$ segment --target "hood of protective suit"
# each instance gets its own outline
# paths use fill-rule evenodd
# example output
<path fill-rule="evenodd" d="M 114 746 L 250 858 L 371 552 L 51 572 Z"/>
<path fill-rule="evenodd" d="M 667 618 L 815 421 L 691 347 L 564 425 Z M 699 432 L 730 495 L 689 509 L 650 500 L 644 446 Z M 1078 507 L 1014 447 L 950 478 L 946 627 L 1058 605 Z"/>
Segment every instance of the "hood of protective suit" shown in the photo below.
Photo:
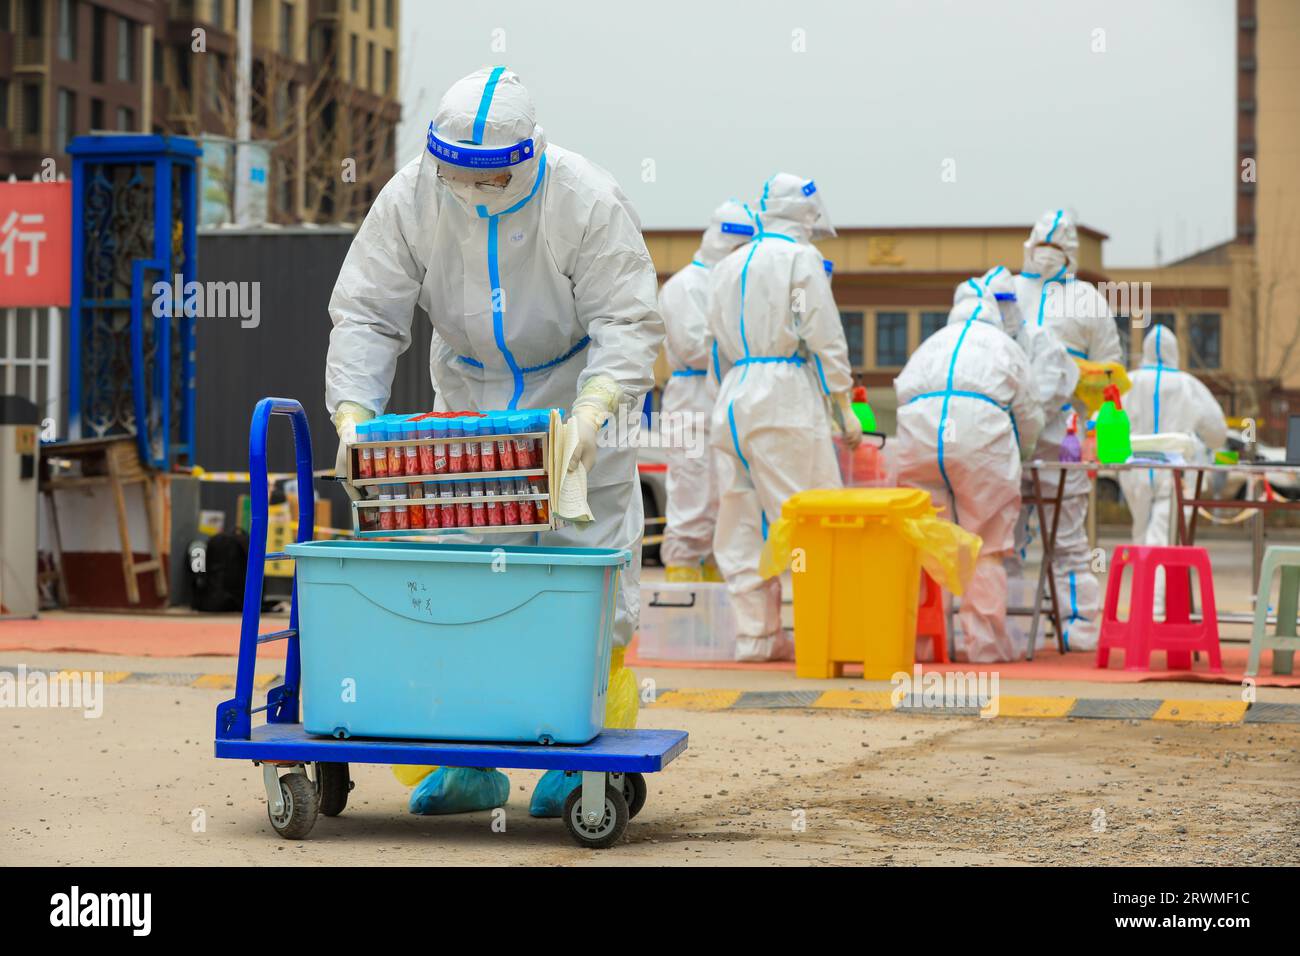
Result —
<path fill-rule="evenodd" d="M 533 101 L 517 74 L 500 67 L 478 70 L 455 82 L 443 96 L 429 130 L 444 141 L 491 147 L 506 147 L 531 139 L 533 144 L 531 157 L 507 168 L 511 175 L 509 184 L 501 191 L 480 188 L 470 183 L 452 183 L 439 179 L 439 186 L 449 192 L 469 211 L 479 210 L 483 215 L 494 215 L 512 207 L 531 193 L 543 159 L 546 143 L 544 131 L 536 122 Z M 486 179 L 495 171 L 488 169 Z"/>
<path fill-rule="evenodd" d="M 705 231 L 694 259 L 707 266 L 712 266 L 733 251 L 751 240 L 756 230 L 753 213 L 748 205 L 732 197 L 714 210 L 708 227 Z"/>
<path fill-rule="evenodd" d="M 992 298 L 1000 316 L 1003 329 L 1008 335 L 1015 337 L 1023 324 L 1023 317 L 1016 300 L 1016 291 L 1014 277 L 1005 267 L 998 266 L 986 272 L 983 276 L 964 281 L 956 286 L 953 301 L 955 305 L 969 299 L 986 300 Z"/>
<path fill-rule="evenodd" d="M 1067 209 L 1048 209 L 1036 222 L 1024 244 L 1024 259 L 1022 271 L 1039 275 L 1046 279 L 1058 278 L 1074 274 L 1077 269 L 1079 244 L 1075 216 Z M 1051 246 L 1059 247 L 1059 252 L 1053 250 Z"/>
<path fill-rule="evenodd" d="M 960 325 L 971 319 L 982 323 L 986 323 L 998 329 L 1003 330 L 1002 318 L 994 294 L 981 285 L 981 279 L 971 278 L 959 284 L 954 293 L 954 305 L 948 317 L 948 325 Z"/>
<path fill-rule="evenodd" d="M 1162 325 L 1157 325 L 1146 335 L 1143 346 L 1143 365 L 1158 366 L 1176 369 L 1180 368 L 1179 344 L 1175 335 L 1170 329 Z"/>
<path fill-rule="evenodd" d="M 834 237 L 836 233 L 823 198 L 814 181 L 794 174 L 781 172 L 771 177 L 764 184 L 759 201 L 758 216 L 760 229 L 770 232 L 800 233 L 794 237 L 805 242 Z"/>

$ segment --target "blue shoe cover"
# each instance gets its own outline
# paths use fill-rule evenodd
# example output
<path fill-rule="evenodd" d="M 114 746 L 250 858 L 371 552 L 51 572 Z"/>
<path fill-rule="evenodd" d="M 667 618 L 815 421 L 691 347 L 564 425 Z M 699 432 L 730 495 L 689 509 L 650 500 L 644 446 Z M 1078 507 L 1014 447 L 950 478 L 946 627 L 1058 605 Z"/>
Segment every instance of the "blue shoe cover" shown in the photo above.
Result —
<path fill-rule="evenodd" d="M 443 766 L 423 779 L 410 795 L 409 812 L 418 815 L 439 815 L 486 810 L 505 805 L 509 796 L 509 781 L 505 774 L 493 769 L 473 768 L 460 768 Z"/>
<path fill-rule="evenodd" d="M 581 786 L 583 776 L 579 773 L 566 774 L 561 770 L 550 770 L 543 775 L 538 782 L 531 798 L 529 809 L 530 816 L 538 818 L 558 818 L 562 816 L 565 802 L 570 793 Z"/>

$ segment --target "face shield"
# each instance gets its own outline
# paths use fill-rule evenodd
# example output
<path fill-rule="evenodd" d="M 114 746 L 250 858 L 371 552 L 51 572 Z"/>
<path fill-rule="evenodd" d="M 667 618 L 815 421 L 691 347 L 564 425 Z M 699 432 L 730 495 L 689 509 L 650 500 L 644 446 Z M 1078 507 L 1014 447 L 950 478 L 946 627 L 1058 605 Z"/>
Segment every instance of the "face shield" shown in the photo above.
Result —
<path fill-rule="evenodd" d="M 780 231 L 777 219 L 795 223 L 808 230 L 810 240 L 815 240 L 835 237 L 836 233 L 822 194 L 813 180 L 787 173 L 778 173 L 766 181 L 759 202 L 759 219 L 764 223 L 772 223 L 771 231 Z"/>
<path fill-rule="evenodd" d="M 427 148 L 436 161 L 438 178 L 459 197 L 470 205 L 490 203 L 501 198 L 516 180 L 516 171 L 536 158 L 535 141 L 532 137 L 504 147 L 490 147 L 442 139 L 431 122 L 428 130 Z"/>

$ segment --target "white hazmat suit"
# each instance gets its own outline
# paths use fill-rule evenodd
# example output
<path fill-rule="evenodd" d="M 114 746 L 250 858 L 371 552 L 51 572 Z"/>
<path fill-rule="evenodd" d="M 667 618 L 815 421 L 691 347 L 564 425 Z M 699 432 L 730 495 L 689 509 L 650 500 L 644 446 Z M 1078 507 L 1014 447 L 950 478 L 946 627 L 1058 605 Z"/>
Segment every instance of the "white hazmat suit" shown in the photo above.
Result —
<path fill-rule="evenodd" d="M 435 333 L 430 363 L 438 410 L 569 408 L 592 381 L 613 383 L 610 412 L 637 407 L 653 383 L 653 364 L 664 335 L 657 307 L 657 279 L 635 213 L 611 175 L 584 158 L 545 141 L 529 96 L 516 74 L 498 68 L 473 73 L 449 89 L 430 128 L 429 149 L 400 170 L 379 195 L 352 243 L 329 303 L 333 325 L 325 375 L 329 411 L 348 400 L 378 414 L 386 407 L 398 356 L 410 345 L 413 308 L 418 304 L 428 313 Z M 644 525 L 634 446 L 600 448 L 588 481 L 593 526 L 523 536 L 521 543 L 630 549 L 634 565 L 623 573 L 614 631 L 617 645 L 626 645 L 636 627 L 639 604 L 639 544 Z M 435 151 L 475 142 L 531 157 L 508 167 L 512 179 L 502 192 L 465 191 L 441 176 Z M 492 539 L 510 544 L 510 535 Z"/>
<path fill-rule="evenodd" d="M 1204 449 L 1211 450 L 1222 447 L 1228 434 L 1222 409 L 1207 387 L 1194 376 L 1180 369 L 1179 343 L 1171 329 L 1158 325 L 1144 337 L 1143 364 L 1129 375 L 1132 387 L 1123 399 L 1132 434 L 1183 433 L 1194 437 Z M 1120 484 L 1132 515 L 1132 542 L 1139 545 L 1162 546 L 1170 544 L 1174 502 L 1171 471 L 1151 469 L 1142 471 L 1127 470 L 1120 473 Z"/>
<path fill-rule="evenodd" d="M 1079 245 L 1075 218 L 1065 209 L 1053 209 L 1043 213 L 1024 244 L 1025 254 L 1022 272 L 1015 278 L 1018 303 L 1027 323 L 1035 329 L 1046 329 L 1056 336 L 1071 356 L 1096 362 L 1124 362 L 1116 326 L 1106 301 L 1094 285 L 1076 277 Z M 1063 617 L 1064 643 L 1069 650 L 1095 649 L 1100 629 L 1100 587 L 1092 568 L 1086 528 L 1089 482 L 1085 473 L 1078 470 L 1067 475 L 1055 545 L 1054 576 Z M 1062 405 L 1048 422 L 1032 457 L 1049 462 L 1058 462 L 1069 410 Z M 1028 548 L 1030 509 L 1025 508 L 1017 534 L 1018 549 Z M 1041 474 L 1045 495 L 1055 494 L 1057 476 L 1048 471 Z M 1054 521 L 1052 507 L 1045 511 L 1047 522 Z"/>
<path fill-rule="evenodd" d="M 748 207 L 734 199 L 717 208 L 690 264 L 669 278 L 661 288 L 659 302 L 666 333 L 665 350 L 671 374 L 662 396 L 662 427 L 673 429 L 668 451 L 666 526 L 661 555 L 670 579 L 699 579 L 702 564 L 711 555 L 718 500 L 709 435 L 709 424 L 719 383 L 709 372 L 711 338 L 707 318 L 710 271 L 717 262 L 753 237 L 755 230 Z"/>
<path fill-rule="evenodd" d="M 633 557 L 616 600 L 610 692 L 630 689 L 635 714 L 635 682 L 622 666 L 622 651 L 637 626 L 643 512 L 636 468 L 636 441 L 598 448 L 600 429 L 613 413 L 635 422 L 642 397 L 653 386 L 653 366 L 664 337 L 657 306 L 657 277 L 634 211 L 612 176 L 583 157 L 546 142 L 530 97 L 516 74 L 498 67 L 477 72 L 453 84 L 440 103 L 421 156 L 400 169 L 380 193 L 354 239 L 338 277 L 328 309 L 333 323 L 326 368 L 326 398 L 342 443 L 356 423 L 386 408 L 398 356 L 410 346 L 413 308 L 423 307 L 433 326 L 430 366 L 437 410 L 569 408 L 579 436 L 574 460 L 586 466 L 591 524 L 532 535 L 498 535 L 496 542 L 628 549 Z M 443 813 L 497 807 L 508 797 L 508 780 L 496 770 L 432 767 L 410 796 L 414 813 Z M 559 770 L 543 776 L 529 811 L 535 815 L 557 815 L 567 792 Z"/>
<path fill-rule="evenodd" d="M 1001 265 L 986 272 L 978 282 L 982 287 L 995 295 L 1003 320 L 1004 329 L 1024 351 L 1028 360 L 1036 394 L 1043 410 L 1044 422 L 1038 445 L 1059 447 L 1066 431 L 1071 399 L 1079 379 L 1079 369 L 1057 337 L 1046 328 L 1026 321 L 1019 304 L 1014 275 Z M 1030 539 L 1031 516 L 1037 513 L 1032 505 L 1024 505 L 1017 525 L 1015 545 L 1004 562 L 1007 573 L 1009 604 L 1023 608 L 1031 605 L 1031 592 L 1024 579 L 1023 566 Z M 954 304 L 974 295 L 969 282 L 958 286 L 954 299 Z M 1027 636 L 1013 617 L 1007 624 L 1017 642 L 1027 641 Z M 1049 472 L 1044 477 L 1044 492 L 1053 492 L 1056 475 Z M 1022 475 L 1021 492 L 1023 497 L 1033 493 L 1032 481 Z M 1047 635 L 1040 632 L 1039 641 L 1044 641 Z"/>
<path fill-rule="evenodd" d="M 728 585 L 737 622 L 737 660 L 788 659 L 793 648 L 779 621 L 780 579 L 762 579 L 758 568 L 769 522 L 779 517 L 784 500 L 801 490 L 841 487 L 826 399 L 831 398 L 853 447 L 861 440 L 861 428 L 850 408 L 851 371 L 843 329 L 822 256 L 810 241 L 835 233 L 814 182 L 783 172 L 765 182 L 756 216 L 757 234 L 753 242 L 732 253 L 713 268 L 707 319 L 714 342 L 712 365 L 721 383 L 710 426 L 720 497 L 713 553 Z"/>
<path fill-rule="evenodd" d="M 1021 447 L 1032 448 L 1042 427 L 1043 416 L 1023 350 L 1006 334 L 995 296 L 973 278 L 970 289 L 973 295 L 954 306 L 946 326 L 922 342 L 894 382 L 898 398 L 898 458 L 900 483 L 926 489 L 948 518 L 981 537 L 982 545 L 976 567 L 961 602 L 957 651 L 960 658 L 973 662 L 1012 661 L 1024 653 L 1005 623 L 1007 590 L 1003 559 L 1013 546 L 1015 523 L 1020 509 Z"/>

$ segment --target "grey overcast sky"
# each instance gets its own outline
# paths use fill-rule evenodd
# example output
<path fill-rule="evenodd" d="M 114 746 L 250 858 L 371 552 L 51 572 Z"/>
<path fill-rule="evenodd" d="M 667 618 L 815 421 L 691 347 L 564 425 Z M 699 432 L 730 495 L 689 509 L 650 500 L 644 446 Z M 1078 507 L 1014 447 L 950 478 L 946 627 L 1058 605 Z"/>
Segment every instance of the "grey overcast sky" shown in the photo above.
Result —
<path fill-rule="evenodd" d="M 1107 266 L 1153 264 L 1158 242 L 1165 262 L 1233 236 L 1235 21 L 1234 0 L 870 0 L 866 2 L 699 0 L 450 3 L 407 0 L 403 5 L 401 86 L 405 119 L 397 141 L 403 158 L 416 156 L 441 94 L 455 79 L 482 66 L 505 64 L 523 77 L 549 140 L 585 155 L 614 174 L 649 228 L 701 227 L 714 206 L 729 195 L 752 196 L 769 174 L 782 169 L 816 179 L 839 226 L 989 225 L 1031 223 L 1047 206 L 1072 206 L 1082 222 L 1108 233 Z M 947 159 L 955 160 L 956 182 L 940 178 Z M 642 180 L 646 159 L 654 160 L 654 182 Z M 795 52 L 799 30 L 806 49 Z"/>

